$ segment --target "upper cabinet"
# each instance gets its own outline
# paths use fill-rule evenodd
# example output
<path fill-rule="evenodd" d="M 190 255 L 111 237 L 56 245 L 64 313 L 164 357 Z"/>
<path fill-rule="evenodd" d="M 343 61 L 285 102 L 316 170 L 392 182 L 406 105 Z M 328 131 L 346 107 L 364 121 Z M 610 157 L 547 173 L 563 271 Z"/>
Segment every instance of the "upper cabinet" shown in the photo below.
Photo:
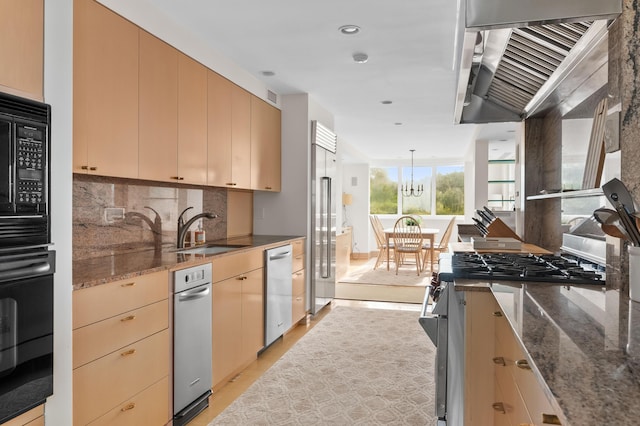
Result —
<path fill-rule="evenodd" d="M 74 0 L 74 173 L 88 173 L 97 175 L 215 186 L 238 189 L 280 191 L 280 111 L 149 33 L 141 29 L 93 0 Z"/>
<path fill-rule="evenodd" d="M 281 190 L 281 111 L 256 97 L 252 95 L 251 102 L 251 189 L 277 192 Z"/>
<path fill-rule="evenodd" d="M 177 171 L 178 101 L 178 58 L 177 51 L 169 45 L 141 29 L 140 35 L 139 70 L 139 137 L 138 142 L 139 164 L 139 178 L 157 181 L 165 181 L 178 180 Z"/>
<path fill-rule="evenodd" d="M 92 0 L 74 0 L 74 129 L 74 152 L 73 169 L 74 173 L 88 173 L 106 176 L 125 177 L 138 177 L 138 27 Z"/>
<path fill-rule="evenodd" d="M 44 0 L 2 0 L 0 4 L 0 16 L 5 17 L 0 28 L 0 55 L 3 59 L 0 63 L 0 91 L 41 101 L 43 100 L 44 11 Z"/>
<path fill-rule="evenodd" d="M 208 185 L 244 189 L 249 189 L 251 181 L 251 95 L 247 92 L 211 70 L 208 74 Z"/>

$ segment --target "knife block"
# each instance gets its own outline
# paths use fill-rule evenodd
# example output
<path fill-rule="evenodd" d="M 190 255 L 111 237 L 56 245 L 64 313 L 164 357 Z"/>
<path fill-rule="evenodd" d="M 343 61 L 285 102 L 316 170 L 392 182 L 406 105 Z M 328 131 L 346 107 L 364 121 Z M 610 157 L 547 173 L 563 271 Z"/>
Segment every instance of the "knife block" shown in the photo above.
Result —
<path fill-rule="evenodd" d="M 522 242 L 523 240 L 505 223 L 499 218 L 495 218 L 487 227 L 488 232 L 486 237 L 514 238 Z"/>

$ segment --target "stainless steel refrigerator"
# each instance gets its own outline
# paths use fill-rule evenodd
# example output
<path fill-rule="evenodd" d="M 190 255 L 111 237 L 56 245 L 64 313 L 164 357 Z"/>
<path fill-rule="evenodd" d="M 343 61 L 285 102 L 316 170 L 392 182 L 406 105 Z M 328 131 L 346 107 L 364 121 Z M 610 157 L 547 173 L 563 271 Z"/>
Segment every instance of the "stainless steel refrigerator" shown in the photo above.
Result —
<path fill-rule="evenodd" d="M 311 270 L 313 274 L 310 281 L 311 313 L 314 315 L 334 298 L 336 281 L 335 268 L 336 259 L 335 255 L 336 241 L 336 177 L 337 172 L 336 155 L 336 147 L 337 137 L 332 131 L 316 121 L 312 121 L 312 127 L 311 206 Z"/>

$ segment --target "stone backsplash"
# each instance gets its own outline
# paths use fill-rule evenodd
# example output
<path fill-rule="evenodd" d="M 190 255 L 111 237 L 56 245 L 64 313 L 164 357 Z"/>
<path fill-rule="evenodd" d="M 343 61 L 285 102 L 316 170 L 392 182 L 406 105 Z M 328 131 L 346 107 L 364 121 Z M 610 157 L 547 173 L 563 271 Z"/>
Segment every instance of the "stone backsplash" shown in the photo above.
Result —
<path fill-rule="evenodd" d="M 73 186 L 73 259 L 77 260 L 114 254 L 120 254 L 144 250 L 158 250 L 176 247 L 178 215 L 186 208 L 194 207 L 184 214 L 185 221 L 199 213 L 205 211 L 217 214 L 218 218 L 202 220 L 202 225 L 208 241 L 227 237 L 227 189 L 167 184 L 135 180 L 78 175 L 74 175 Z M 190 228 L 192 232 L 197 229 L 197 222 Z"/>

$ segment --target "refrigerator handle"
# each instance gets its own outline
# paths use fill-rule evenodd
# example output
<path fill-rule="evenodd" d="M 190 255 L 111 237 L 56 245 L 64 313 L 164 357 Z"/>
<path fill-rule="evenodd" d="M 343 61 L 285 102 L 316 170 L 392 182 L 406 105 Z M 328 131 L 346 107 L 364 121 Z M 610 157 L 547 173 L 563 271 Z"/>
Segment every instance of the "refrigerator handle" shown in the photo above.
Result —
<path fill-rule="evenodd" d="M 327 177 L 322 177 L 323 186 L 322 189 L 323 192 L 322 197 L 321 226 L 321 243 L 323 246 L 321 247 L 320 264 L 320 272 L 322 278 L 330 278 L 330 241 L 329 236 L 330 216 L 331 184 L 331 178 Z"/>

